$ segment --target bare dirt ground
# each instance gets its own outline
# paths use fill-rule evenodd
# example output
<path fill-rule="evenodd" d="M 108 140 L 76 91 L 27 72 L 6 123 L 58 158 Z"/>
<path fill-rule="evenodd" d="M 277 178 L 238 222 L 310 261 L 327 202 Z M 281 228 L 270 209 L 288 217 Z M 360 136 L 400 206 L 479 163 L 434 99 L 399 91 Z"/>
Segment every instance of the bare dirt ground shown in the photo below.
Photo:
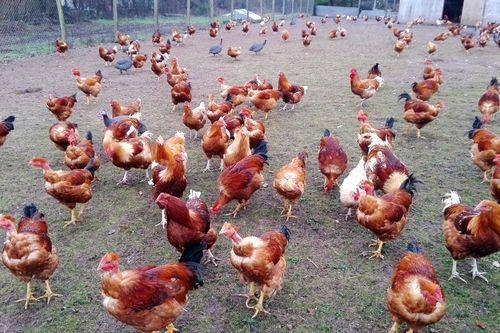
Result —
<path fill-rule="evenodd" d="M 400 93 L 411 90 L 411 83 L 421 78 L 426 43 L 444 27 L 418 26 L 414 28 L 414 42 L 397 61 L 393 55 L 393 34 L 380 23 L 346 23 L 347 39 L 330 41 L 326 36 L 333 24 L 321 25 L 316 17 L 320 33 L 306 50 L 299 39 L 303 19 L 295 27 L 285 26 L 291 33 L 291 40 L 284 44 L 276 33 L 268 32 L 268 46 L 260 56 L 245 52 L 251 44 L 260 40 L 255 24 L 247 37 L 239 30 L 222 33 L 225 46 L 243 46 L 244 53 L 236 62 L 226 56 L 212 58 L 206 50 L 219 41 L 210 39 L 205 31 L 200 31 L 182 47 L 173 47 L 173 53 L 189 71 L 193 90 L 193 106 L 207 99 L 207 94 L 219 92 L 215 77 L 224 76 L 229 84 L 242 84 L 256 73 L 276 84 L 278 71 L 284 71 L 292 82 L 309 86 L 307 97 L 293 112 L 275 111 L 266 124 L 270 159 L 266 180 L 271 184 L 273 177 L 268 170 L 276 170 L 303 149 L 309 150 L 307 191 L 294 212 L 299 217 L 287 223 L 293 235 L 287 252 L 288 270 L 282 290 L 266 306 L 272 314 L 250 319 L 252 313 L 236 295 L 244 290 L 228 261 L 230 242 L 221 238 L 213 251 L 221 259 L 219 267 L 207 266 L 205 286 L 191 293 L 187 310 L 175 324 L 181 332 L 379 332 L 389 330 L 392 322 L 385 305 L 385 295 L 394 266 L 410 241 L 422 247 L 435 266 L 448 303 L 447 315 L 427 332 L 478 332 L 477 321 L 485 324 L 484 332 L 500 332 L 498 317 L 500 276 L 491 263 L 500 259 L 498 254 L 479 260 L 480 269 L 488 272 L 489 283 L 470 279 L 468 261 L 460 262 L 459 269 L 469 283 L 448 279 L 451 269 L 451 259 L 443 244 L 441 196 L 449 190 L 457 190 L 465 203 L 472 205 L 490 197 L 487 185 L 481 182 L 481 173 L 470 161 L 468 139 L 465 134 L 472 124 L 477 101 L 492 76 L 500 74 L 499 49 L 491 44 L 485 49 L 473 49 L 467 56 L 458 39 L 453 37 L 440 45 L 434 60 L 445 72 L 445 82 L 431 102 L 444 101 L 446 108 L 438 119 L 422 130 L 426 140 L 417 140 L 413 128 L 408 135 L 403 133 L 402 104 L 396 101 Z M 98 112 L 105 110 L 110 99 L 128 102 L 140 97 L 143 102 L 143 119 L 151 133 L 167 137 L 184 128 L 179 111 L 170 114 L 170 91 L 165 82 L 158 82 L 148 68 L 121 77 L 115 69 L 103 67 L 95 48 L 72 49 L 66 59 L 53 55 L 29 58 L 0 65 L 2 116 L 16 115 L 16 128 L 0 151 L 0 212 L 20 216 L 23 205 L 34 202 L 46 216 L 52 240 L 59 250 L 61 263 L 52 280 L 53 290 L 64 295 L 47 305 L 38 302 L 27 310 L 14 301 L 24 296 L 25 286 L 4 269 L 0 269 L 1 332 L 134 332 L 107 314 L 101 304 L 100 278 L 95 268 L 104 252 L 115 251 L 120 254 L 122 269 L 177 260 L 179 256 L 167 242 L 164 230 L 155 226 L 160 220 L 160 212 L 151 201 L 149 188 L 139 170 L 131 173 L 132 186 L 116 186 L 123 174 L 105 158 L 102 151 L 103 124 Z M 422 181 L 405 229 L 399 238 L 384 246 L 384 261 L 372 261 L 360 255 L 374 237 L 352 219 L 343 221 L 345 210 L 340 206 L 338 190 L 326 196 L 321 190 L 322 178 L 317 170 L 316 153 L 324 128 L 333 129 L 347 152 L 351 169 L 361 157 L 355 141 L 358 129 L 355 115 L 358 98 L 350 93 L 348 71 L 355 67 L 363 74 L 378 61 L 386 84 L 366 106 L 372 124 L 381 125 L 387 116 L 395 117 L 398 134 L 395 144 L 396 153 L 412 172 Z M 62 152 L 55 149 L 48 137 L 48 129 L 55 121 L 43 105 L 48 94 L 67 95 L 77 91 L 71 68 L 78 68 L 84 77 L 102 68 L 105 81 L 98 105 L 86 106 L 81 92 L 71 120 L 78 124 L 80 133 L 91 130 L 103 162 L 83 224 L 63 229 L 63 223 L 70 213 L 44 192 L 42 173 L 27 166 L 33 156 L 46 157 L 55 169 L 62 167 Z M 234 220 L 243 235 L 258 235 L 285 222 L 280 216 L 281 203 L 270 185 L 254 195 L 247 210 Z M 211 205 L 217 197 L 216 172 L 201 173 L 206 162 L 199 141 L 187 141 L 189 188 L 202 191 L 202 197 Z M 211 220 L 217 231 L 227 218 L 218 216 Z M 42 88 L 40 92 L 21 94 L 15 92 L 29 88 Z M 153 49 L 149 40 L 143 42 L 143 51 L 149 54 Z M 498 120 L 487 126 L 498 133 Z M 42 294 L 42 285 L 35 283 L 35 294 Z M 230 204 L 223 212 L 233 208 Z"/>

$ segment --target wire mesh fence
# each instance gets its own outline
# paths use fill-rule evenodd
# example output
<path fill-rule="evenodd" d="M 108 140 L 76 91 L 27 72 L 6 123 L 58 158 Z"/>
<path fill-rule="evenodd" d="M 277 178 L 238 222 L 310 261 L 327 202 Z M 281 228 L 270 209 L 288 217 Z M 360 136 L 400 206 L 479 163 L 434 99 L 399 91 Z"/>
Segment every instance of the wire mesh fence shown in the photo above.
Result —
<path fill-rule="evenodd" d="M 70 46 L 91 46 L 114 41 L 115 29 L 120 30 L 139 40 L 149 38 L 157 27 L 166 34 L 174 27 L 183 32 L 190 23 L 201 29 L 206 28 L 211 19 L 217 19 L 222 23 L 230 19 L 232 9 L 242 14 L 241 18 L 245 19 L 247 6 L 249 11 L 261 17 L 268 16 L 277 20 L 304 12 L 312 14 L 315 0 L 0 0 L 0 61 L 53 52 L 56 38 L 63 37 Z M 155 17 L 155 1 L 158 7 L 157 14 Z M 62 15 L 57 12 L 59 4 Z"/>

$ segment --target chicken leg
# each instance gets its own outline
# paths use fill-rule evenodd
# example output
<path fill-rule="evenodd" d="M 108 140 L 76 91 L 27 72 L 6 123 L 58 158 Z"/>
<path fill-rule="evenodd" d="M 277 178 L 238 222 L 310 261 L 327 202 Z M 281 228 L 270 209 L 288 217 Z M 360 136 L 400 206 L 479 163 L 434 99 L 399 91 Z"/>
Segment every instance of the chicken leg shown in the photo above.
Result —
<path fill-rule="evenodd" d="M 287 217 L 286 220 L 287 221 L 291 218 L 296 218 L 298 217 L 291 214 L 293 205 L 288 201 L 290 200 L 286 200 L 286 204 L 288 207 L 287 214 L 281 216 L 285 216 Z"/>
<path fill-rule="evenodd" d="M 421 129 L 418 129 L 417 127 L 417 138 L 420 139 L 426 139 L 425 137 L 421 136 Z"/>
<path fill-rule="evenodd" d="M 399 325 L 397 322 L 394 322 L 389 332 L 390 333 L 398 333 Z"/>
<path fill-rule="evenodd" d="M 491 180 L 488 178 L 487 174 L 489 170 L 485 171 L 483 173 L 483 179 L 482 183 L 487 182 L 488 184 Z"/>
<path fill-rule="evenodd" d="M 206 253 L 206 257 L 207 257 L 206 261 L 209 262 L 210 262 L 216 266 L 216 267 L 218 266 L 216 261 L 219 260 L 219 259 L 215 257 L 211 251 L 212 250 L 207 250 Z"/>
<path fill-rule="evenodd" d="M 203 172 L 207 171 L 211 171 L 210 170 L 211 159 L 207 159 L 207 163 L 205 169 L 204 167 Z"/>
<path fill-rule="evenodd" d="M 472 260 L 472 270 L 470 271 L 472 274 L 474 280 L 476 276 L 477 277 L 478 277 L 489 283 L 489 282 L 485 276 L 484 277 L 485 272 L 480 272 L 478 269 L 477 265 L 477 261 L 474 257 Z"/>
<path fill-rule="evenodd" d="M 128 184 L 128 178 L 127 180 L 128 172 L 129 171 L 125 171 L 124 175 L 121 181 L 116 184 L 119 185 L 124 185 Z"/>
<path fill-rule="evenodd" d="M 166 328 L 166 333 L 173 333 L 177 331 L 179 331 L 174 327 L 173 323 L 170 323 Z"/>
<path fill-rule="evenodd" d="M 37 299 L 37 300 L 45 298 L 47 299 L 47 304 L 49 304 L 52 297 L 61 297 L 64 295 L 54 293 L 51 288 L 50 285 L 49 280 L 46 280 L 45 283 L 46 287 L 45 290 L 45 294 L 35 299 Z"/>
<path fill-rule="evenodd" d="M 255 310 L 254 316 L 253 314 L 252 319 L 256 317 L 260 312 L 263 312 L 267 314 L 269 314 L 271 313 L 264 309 L 263 304 L 264 299 L 265 295 L 263 291 L 261 290 L 260 292 L 260 296 L 258 302 L 254 308 Z"/>
<path fill-rule="evenodd" d="M 254 282 L 251 282 L 249 286 L 249 289 L 247 294 L 239 294 L 236 296 L 245 297 L 247 298 L 245 304 L 247 308 L 253 308 L 251 309 L 255 308 L 249 305 L 249 304 L 251 300 L 257 300 L 257 298 L 255 296 L 256 287 Z"/>
<path fill-rule="evenodd" d="M 71 210 L 71 220 L 65 223 L 64 226 L 65 227 L 66 227 L 72 224 L 75 225 L 76 225 L 77 221 L 77 218 L 76 207 L 72 209 Z"/>
<path fill-rule="evenodd" d="M 37 298 L 34 297 L 31 290 L 31 282 L 30 280 L 27 284 L 26 297 L 22 299 L 17 300 L 14 302 L 25 302 L 24 308 L 27 309 L 31 301 L 37 301 Z"/>
<path fill-rule="evenodd" d="M 85 204 L 82 203 L 80 207 L 80 208 L 79 212 L 77 216 L 78 222 L 83 222 L 83 218 L 82 218 L 85 207 Z"/>
<path fill-rule="evenodd" d="M 245 201 L 241 203 L 239 202 L 236 207 L 234 211 L 230 213 L 226 214 L 226 216 L 233 216 L 234 219 L 242 208 L 245 209 L 246 209 L 246 203 Z"/>
<path fill-rule="evenodd" d="M 452 268 L 452 272 L 448 280 L 450 280 L 454 278 L 457 278 L 465 283 L 467 283 L 467 281 L 463 279 L 460 275 L 457 270 L 457 261 L 455 260 L 453 260 Z"/>
<path fill-rule="evenodd" d="M 374 253 L 368 259 L 377 258 L 383 259 L 384 257 L 382 254 L 382 249 L 384 242 L 378 239 L 375 242 L 369 245 L 370 247 L 375 246 L 377 247 L 377 250 L 372 252 Z"/>

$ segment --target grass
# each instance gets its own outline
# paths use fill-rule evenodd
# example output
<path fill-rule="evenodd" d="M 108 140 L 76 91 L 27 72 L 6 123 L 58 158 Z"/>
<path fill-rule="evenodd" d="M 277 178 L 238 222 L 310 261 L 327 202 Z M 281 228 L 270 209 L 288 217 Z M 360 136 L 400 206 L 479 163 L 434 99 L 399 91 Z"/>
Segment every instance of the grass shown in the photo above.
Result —
<path fill-rule="evenodd" d="M 447 280 L 451 270 L 451 259 L 443 244 L 441 195 L 450 190 L 457 190 L 465 203 L 472 205 L 490 197 L 486 184 L 481 183 L 481 172 L 469 161 L 467 132 L 476 113 L 472 111 L 491 76 L 499 74 L 498 50 L 490 46 L 484 50 L 474 49 L 466 56 L 457 38 L 440 45 L 434 61 L 445 71 L 445 82 L 432 103 L 442 100 L 447 106 L 438 119 L 422 130 L 426 140 L 416 140 L 414 130 L 404 135 L 401 104 L 396 101 L 397 95 L 410 89 L 412 82 L 420 78 L 426 42 L 444 28 L 423 26 L 415 27 L 415 43 L 396 61 L 392 51 L 393 36 L 382 24 L 346 23 L 348 39 L 329 41 L 326 36 L 331 26 L 319 25 L 319 35 L 306 51 L 298 38 L 304 22 L 300 19 L 296 27 L 287 26 L 292 38 L 289 43 L 283 44 L 275 33 L 267 35 L 269 41 L 262 55 L 254 56 L 244 52 L 239 61 L 232 61 L 225 56 L 212 58 L 206 52 L 214 43 L 203 30 L 181 47 L 173 47 L 173 53 L 190 72 L 194 105 L 207 98 L 207 94 L 219 91 L 215 77 L 224 76 L 230 84 L 244 83 L 256 73 L 276 84 L 277 71 L 284 70 L 292 82 L 309 86 L 308 95 L 293 113 L 274 112 L 266 123 L 270 151 L 269 170 L 276 170 L 304 148 L 310 152 L 306 193 L 293 212 L 300 217 L 287 223 L 292 232 L 292 239 L 286 254 L 288 267 L 283 289 L 265 305 L 272 314 L 250 319 L 252 313 L 236 295 L 244 290 L 228 261 L 230 245 L 226 239 L 219 239 L 213 253 L 222 259 L 218 267 L 207 266 L 204 286 L 190 295 L 187 311 L 175 323 L 182 332 L 380 332 L 389 330 L 391 320 L 385 305 L 386 290 L 394 267 L 409 242 L 419 244 L 434 264 L 448 303 L 447 315 L 425 332 L 499 332 L 500 326 L 495 314 L 499 312 L 498 293 L 500 278 L 492 263 L 500 260 L 498 254 L 479 260 L 480 269 L 486 272 L 490 283 L 470 279 L 468 262 L 459 262 L 458 268 L 469 284 Z M 33 202 L 45 213 L 53 243 L 58 248 L 61 263 L 52 280 L 53 291 L 65 295 L 46 305 L 39 302 L 25 311 L 15 300 L 24 295 L 24 286 L 5 269 L 0 269 L 2 313 L 0 331 L 17 332 L 134 332 L 107 314 L 101 304 L 100 279 L 95 269 L 101 256 L 109 250 L 121 254 L 121 269 L 175 261 L 179 256 L 168 243 L 163 230 L 154 226 L 160 219 L 160 212 L 151 201 L 149 188 L 142 180 L 143 174 L 137 171 L 131 173 L 132 186 L 115 186 L 123 174 L 102 155 L 103 126 L 98 114 L 112 98 L 125 102 L 142 97 L 144 122 L 153 133 L 167 137 L 183 129 L 180 112 L 170 113 L 169 90 L 164 82 L 157 82 L 147 67 L 136 73 L 121 76 L 112 68 L 104 68 L 93 47 L 76 47 L 65 58 L 44 55 L 0 65 L 0 76 L 5 87 L 0 92 L 4 104 L 1 116 L 16 114 L 16 127 L 0 150 L 1 179 L 0 212 L 20 216 L 23 205 Z M 366 106 L 372 124 L 381 125 L 387 116 L 395 116 L 398 135 L 395 142 L 396 154 L 424 184 L 420 185 L 407 225 L 399 238 L 384 246 L 384 261 L 370 261 L 361 255 L 373 236 L 353 220 L 344 221 L 345 210 L 340 206 L 337 189 L 325 196 L 321 190 L 322 178 L 317 169 L 315 153 L 324 128 L 330 128 L 340 140 L 349 157 L 349 170 L 357 163 L 360 153 L 355 141 L 358 128 L 355 118 L 357 98 L 349 92 L 348 69 L 355 67 L 362 73 L 379 61 L 386 84 Z M 62 168 L 62 153 L 54 148 L 47 136 L 47 129 L 56 121 L 42 106 L 48 94 L 66 95 L 74 93 L 76 88 L 70 69 L 78 68 L 84 76 L 102 68 L 105 81 L 99 104 L 86 106 L 80 93 L 72 118 L 82 134 L 87 130 L 93 130 L 96 147 L 102 159 L 98 182 L 93 185 L 93 197 L 86 211 L 86 222 L 75 227 L 62 228 L 62 224 L 70 213 L 44 192 L 41 172 L 28 166 L 27 161 L 35 156 L 46 157 L 55 169 Z M 255 193 L 247 210 L 234 220 L 243 235 L 258 235 L 285 222 L 279 216 L 281 203 L 270 186 Z M 206 161 L 199 142 L 188 141 L 188 188 L 202 191 L 202 198 L 211 205 L 217 198 L 216 172 L 201 173 Z M 225 46 L 242 46 L 244 51 L 258 39 L 256 26 L 252 26 L 250 35 L 244 37 L 240 31 L 222 32 Z M 16 91 L 37 87 L 44 88 L 40 93 L 16 95 Z M 149 55 L 153 49 L 145 33 L 142 49 Z M 212 217 L 213 227 L 219 230 L 226 217 Z M 35 282 L 35 295 L 42 294 L 42 285 Z M 266 182 L 271 183 L 274 175 L 265 171 Z M 483 322 L 487 327 L 480 331 L 475 321 Z M 488 126 L 498 132 L 498 121 Z M 231 203 L 222 213 L 234 207 Z"/>

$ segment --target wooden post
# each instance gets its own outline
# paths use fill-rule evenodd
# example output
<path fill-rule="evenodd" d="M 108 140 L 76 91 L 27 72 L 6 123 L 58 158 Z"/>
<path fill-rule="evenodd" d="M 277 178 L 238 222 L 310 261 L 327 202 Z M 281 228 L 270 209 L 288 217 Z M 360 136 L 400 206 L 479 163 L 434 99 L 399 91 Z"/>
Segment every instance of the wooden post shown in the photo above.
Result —
<path fill-rule="evenodd" d="M 305 12 L 307 17 L 309 16 L 309 4 L 310 0 L 307 0 L 306 3 L 306 8 Z"/>
<path fill-rule="evenodd" d="M 271 18 L 274 22 L 275 18 L 275 0 L 272 0 L 272 9 Z"/>
<path fill-rule="evenodd" d="M 113 0 L 113 24 L 115 32 L 118 31 L 118 19 L 117 4 L 118 0 Z"/>
<path fill-rule="evenodd" d="M 292 18 L 294 14 L 294 1 L 296 0 L 291 0 L 291 14 Z"/>
<path fill-rule="evenodd" d="M 231 0 L 230 7 L 231 5 L 231 19 L 234 20 L 234 0 Z"/>
<path fill-rule="evenodd" d="M 189 0 L 187 0 L 186 9 L 187 22 L 189 26 L 191 24 L 190 11 L 191 1 Z"/>
<path fill-rule="evenodd" d="M 262 19 L 264 13 L 263 12 L 263 0 L 260 0 L 260 15 Z"/>
<path fill-rule="evenodd" d="M 286 16 L 285 15 L 286 0 L 282 0 L 282 17 Z"/>
<path fill-rule="evenodd" d="M 246 0 L 246 19 L 248 23 L 249 21 L 249 0 Z"/>
<path fill-rule="evenodd" d="M 302 7 L 303 1 L 304 0 L 300 0 L 299 7 L 299 14 L 302 14 L 302 9 L 303 5 Z"/>
<path fill-rule="evenodd" d="M 358 17 L 361 11 L 361 0 L 359 0 L 358 3 Z"/>
<path fill-rule="evenodd" d="M 66 31 L 64 17 L 62 6 L 60 0 L 56 0 L 56 4 L 59 20 L 61 33 L 61 37 L 64 42 L 66 42 Z"/>
<path fill-rule="evenodd" d="M 159 28 L 159 23 L 158 6 L 158 0 L 154 0 L 153 2 L 154 12 L 154 16 L 155 24 L 157 31 Z"/>
<path fill-rule="evenodd" d="M 212 23 L 214 19 L 214 0 L 210 0 L 209 4 L 210 6 L 210 19 Z"/>

